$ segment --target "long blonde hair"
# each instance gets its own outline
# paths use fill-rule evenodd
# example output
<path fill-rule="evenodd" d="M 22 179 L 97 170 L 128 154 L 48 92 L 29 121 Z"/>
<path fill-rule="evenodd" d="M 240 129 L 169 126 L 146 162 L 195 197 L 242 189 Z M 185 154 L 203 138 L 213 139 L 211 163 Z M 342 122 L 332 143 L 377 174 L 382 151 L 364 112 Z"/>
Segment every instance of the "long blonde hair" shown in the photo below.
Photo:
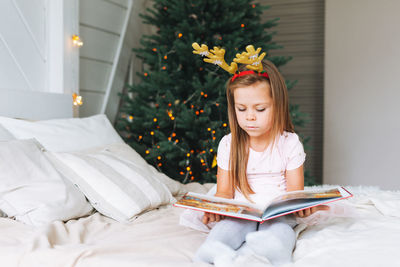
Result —
<path fill-rule="evenodd" d="M 228 107 L 228 116 L 231 133 L 231 141 L 229 167 L 231 183 L 235 189 L 237 189 L 249 200 L 249 194 L 255 194 L 248 182 L 246 173 L 247 171 L 247 164 L 249 156 L 249 136 L 239 125 L 237 120 L 235 108 L 234 92 L 237 88 L 249 86 L 259 82 L 265 82 L 269 84 L 271 89 L 270 95 L 273 101 L 273 111 L 272 126 L 270 132 L 270 141 L 273 145 L 278 137 L 285 131 L 290 132 L 294 132 L 294 128 L 290 118 L 288 100 L 287 88 L 284 79 L 274 64 L 267 60 L 262 60 L 263 70 L 267 72 L 269 78 L 256 74 L 250 74 L 238 77 L 233 81 L 229 79 L 226 90 Z M 240 65 L 239 71 L 246 70 L 244 65 Z"/>

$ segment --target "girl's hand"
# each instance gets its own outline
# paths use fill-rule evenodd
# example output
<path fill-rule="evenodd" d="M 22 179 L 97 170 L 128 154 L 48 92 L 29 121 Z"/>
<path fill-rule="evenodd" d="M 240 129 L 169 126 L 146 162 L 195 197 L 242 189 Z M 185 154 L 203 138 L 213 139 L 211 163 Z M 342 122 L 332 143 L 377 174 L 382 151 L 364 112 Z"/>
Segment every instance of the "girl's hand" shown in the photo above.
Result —
<path fill-rule="evenodd" d="M 295 213 L 295 216 L 300 217 L 302 218 L 307 217 L 316 212 L 320 210 L 328 210 L 331 208 L 328 206 L 324 205 L 320 205 L 315 207 L 309 208 L 299 211 Z"/>
<path fill-rule="evenodd" d="M 211 222 L 215 222 L 214 221 L 218 222 L 223 219 L 225 219 L 225 216 L 224 216 L 217 214 L 216 214 L 205 212 L 203 216 L 202 222 L 205 224 L 207 224 Z"/>

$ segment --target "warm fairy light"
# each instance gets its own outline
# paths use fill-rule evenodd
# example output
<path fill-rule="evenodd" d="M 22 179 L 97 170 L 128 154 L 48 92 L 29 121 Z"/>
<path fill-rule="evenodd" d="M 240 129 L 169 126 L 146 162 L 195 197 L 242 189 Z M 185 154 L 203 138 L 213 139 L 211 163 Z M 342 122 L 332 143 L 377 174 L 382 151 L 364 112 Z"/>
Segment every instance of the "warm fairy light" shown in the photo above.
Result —
<path fill-rule="evenodd" d="M 151 131 L 150 134 L 153 135 L 154 135 L 154 131 Z"/>
<path fill-rule="evenodd" d="M 157 159 L 160 160 L 161 160 L 161 156 L 158 156 Z"/>
<path fill-rule="evenodd" d="M 172 137 L 175 137 L 176 135 L 176 133 L 172 133 Z"/>
<path fill-rule="evenodd" d="M 180 38 L 184 35 L 181 33 L 180 33 L 178 34 L 178 38 Z"/>
<path fill-rule="evenodd" d="M 253 3 L 252 8 L 255 8 L 257 6 L 254 4 Z"/>
<path fill-rule="evenodd" d="M 83 104 L 83 100 L 82 96 L 78 95 L 75 93 L 72 94 L 73 101 L 73 105 L 76 106 L 81 106 Z"/>
<path fill-rule="evenodd" d="M 145 153 L 148 154 L 151 152 L 148 150 L 146 150 Z"/>
<path fill-rule="evenodd" d="M 167 56 L 164 56 L 164 59 L 167 60 Z"/>
<path fill-rule="evenodd" d="M 215 150 L 211 149 L 208 151 L 212 152 Z"/>
<path fill-rule="evenodd" d="M 199 111 L 194 112 L 197 114 L 195 115 L 199 115 L 200 114 Z"/>
<path fill-rule="evenodd" d="M 213 140 L 216 140 L 216 137 L 212 137 Z"/>
<path fill-rule="evenodd" d="M 204 163 L 204 160 L 203 159 L 199 160 L 202 162 L 200 163 Z"/>
<path fill-rule="evenodd" d="M 215 103 L 215 104 L 218 108 L 219 104 L 219 103 Z"/>
<path fill-rule="evenodd" d="M 165 70 L 166 70 L 166 66 L 163 66 L 162 69 Z"/>
<path fill-rule="evenodd" d="M 209 131 L 211 131 L 211 128 L 206 129 Z"/>
<path fill-rule="evenodd" d="M 168 140 L 171 141 L 171 137 L 168 137 Z"/>
<path fill-rule="evenodd" d="M 180 175 L 184 175 L 184 171 L 183 173 L 181 170 Z"/>
<path fill-rule="evenodd" d="M 133 120 L 133 116 L 131 114 L 129 117 L 129 120 Z"/>
<path fill-rule="evenodd" d="M 195 179 L 193 175 L 190 179 L 193 180 Z"/>
<path fill-rule="evenodd" d="M 79 47 L 83 46 L 83 42 L 82 41 L 78 35 L 73 35 L 72 37 L 72 41 L 73 45 Z"/>
<path fill-rule="evenodd" d="M 216 132 L 217 131 L 213 130 L 212 133 L 215 134 Z"/>
<path fill-rule="evenodd" d="M 204 92 L 201 92 L 201 95 L 204 95 Z"/>
<path fill-rule="evenodd" d="M 207 98 L 208 96 L 208 94 L 204 94 L 204 97 Z"/>
<path fill-rule="evenodd" d="M 151 49 L 155 52 L 158 50 L 155 48 Z"/>
<path fill-rule="evenodd" d="M 148 75 L 148 73 L 144 73 L 144 76 L 147 77 Z"/>
<path fill-rule="evenodd" d="M 170 119 L 173 120 L 176 118 L 172 116 L 171 115 Z"/>
<path fill-rule="evenodd" d="M 153 118 L 153 121 L 156 122 L 157 122 L 157 118 Z"/>
<path fill-rule="evenodd" d="M 170 103 L 168 103 L 168 106 L 171 107 L 173 105 Z"/>
<path fill-rule="evenodd" d="M 140 140 L 144 137 L 140 135 L 138 138 L 140 139 L 138 140 Z"/>
<path fill-rule="evenodd" d="M 175 143 L 178 143 L 180 141 L 177 139 L 176 138 Z"/>
<path fill-rule="evenodd" d="M 187 153 L 186 156 L 189 157 L 192 155 L 189 153 Z"/>
<path fill-rule="evenodd" d="M 161 167 L 162 165 L 162 163 L 158 163 L 158 166 Z"/>
<path fill-rule="evenodd" d="M 189 171 L 192 169 L 188 166 L 187 168 L 186 166 L 186 170 Z"/>
<path fill-rule="evenodd" d="M 227 127 L 227 123 L 223 123 L 223 127 Z"/>
<path fill-rule="evenodd" d="M 157 146 L 158 150 L 160 147 L 158 144 Z"/>
<path fill-rule="evenodd" d="M 203 113 L 205 111 L 202 109 L 201 108 L 200 113 Z"/>
<path fill-rule="evenodd" d="M 246 26 L 243 24 L 241 24 L 241 27 L 244 28 Z"/>

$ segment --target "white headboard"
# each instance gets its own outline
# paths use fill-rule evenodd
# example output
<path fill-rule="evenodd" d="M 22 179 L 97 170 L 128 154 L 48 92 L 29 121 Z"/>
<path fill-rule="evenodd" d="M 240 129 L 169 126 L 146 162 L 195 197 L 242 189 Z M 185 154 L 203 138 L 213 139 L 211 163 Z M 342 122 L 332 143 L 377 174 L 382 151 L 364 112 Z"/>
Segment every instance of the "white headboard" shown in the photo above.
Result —
<path fill-rule="evenodd" d="M 14 90 L 8 90 L 0 89 L 0 116 L 15 118 L 20 118 L 32 120 L 40 120 L 60 118 L 69 118 L 73 117 L 73 111 L 72 96 L 68 94 L 50 93 L 37 92 Z"/>

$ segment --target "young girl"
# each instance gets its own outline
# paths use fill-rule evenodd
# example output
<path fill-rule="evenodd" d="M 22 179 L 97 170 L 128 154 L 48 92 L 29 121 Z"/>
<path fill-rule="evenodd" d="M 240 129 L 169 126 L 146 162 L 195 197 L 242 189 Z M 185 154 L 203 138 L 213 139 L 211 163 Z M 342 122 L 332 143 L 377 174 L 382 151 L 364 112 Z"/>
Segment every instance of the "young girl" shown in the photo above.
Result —
<path fill-rule="evenodd" d="M 218 168 L 217 179 L 217 191 L 215 196 L 252 202 L 261 205 L 284 191 L 304 190 L 303 164 L 305 160 L 305 154 L 301 143 L 293 128 L 289 114 L 287 89 L 283 78 L 277 69 L 271 62 L 264 60 L 262 63 L 264 72 L 257 72 L 245 69 L 243 64 L 239 69 L 240 75 L 236 74 L 227 83 L 228 114 L 231 133 L 222 138 L 219 145 L 217 157 Z M 203 219 L 204 225 L 214 221 L 218 222 L 210 232 L 206 240 L 198 250 L 193 260 L 228 266 L 237 254 L 237 250 L 246 242 L 246 248 L 261 256 L 266 257 L 274 266 L 290 262 L 296 238 L 293 228 L 296 224 L 293 216 L 284 216 L 258 225 L 256 222 L 219 216 L 211 213 L 205 213 Z M 327 207 L 318 207 L 299 211 L 296 215 L 300 217 L 308 216 L 318 209 L 323 209 Z"/>

